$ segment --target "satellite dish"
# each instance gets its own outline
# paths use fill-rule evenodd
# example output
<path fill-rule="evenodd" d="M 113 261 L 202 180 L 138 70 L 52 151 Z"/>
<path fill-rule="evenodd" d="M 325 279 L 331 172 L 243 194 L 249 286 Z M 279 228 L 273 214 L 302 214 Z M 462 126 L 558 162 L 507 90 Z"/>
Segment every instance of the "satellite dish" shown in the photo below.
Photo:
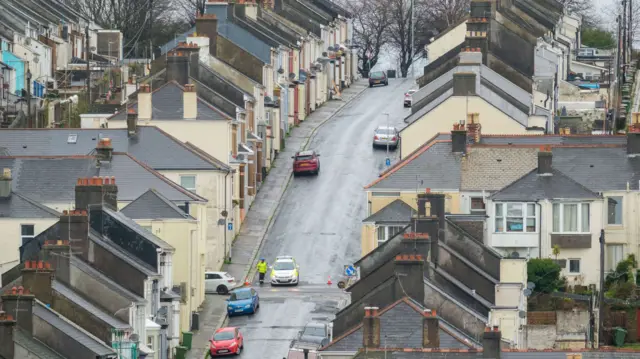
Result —
<path fill-rule="evenodd" d="M 221 213 L 221 216 L 225 218 L 228 216 L 228 212 L 227 210 L 223 210 Z"/>
<path fill-rule="evenodd" d="M 530 289 L 525 289 L 523 292 L 523 293 L 525 297 L 529 297 L 532 293 L 532 290 Z"/>
<path fill-rule="evenodd" d="M 535 287 L 535 283 L 531 282 L 528 282 L 527 285 L 527 289 L 533 290 Z"/>
<path fill-rule="evenodd" d="M 282 67 L 277 70 L 277 71 L 279 74 L 283 74 L 284 73 L 284 69 Z"/>
<path fill-rule="evenodd" d="M 296 77 L 295 73 L 289 73 L 288 77 L 292 82 Z"/>
<path fill-rule="evenodd" d="M 129 340 L 133 342 L 139 342 L 139 335 L 135 333 L 134 333 L 129 336 Z"/>
<path fill-rule="evenodd" d="M 524 311 L 519 311 L 519 318 L 523 319 L 526 318 L 526 312 Z"/>
<path fill-rule="evenodd" d="M 520 257 L 519 253 L 514 251 L 515 252 L 512 252 L 510 256 L 512 257 L 510 258 L 520 258 Z"/>
<path fill-rule="evenodd" d="M 35 56 L 33 60 L 33 62 L 37 64 L 39 61 L 39 57 L 37 56 Z"/>
<path fill-rule="evenodd" d="M 226 220 L 225 218 L 221 218 L 217 221 L 217 225 L 221 226 L 225 225 Z"/>
<path fill-rule="evenodd" d="M 92 51 L 96 51 L 96 47 L 95 46 L 91 46 L 93 47 L 90 47 L 91 52 Z"/>

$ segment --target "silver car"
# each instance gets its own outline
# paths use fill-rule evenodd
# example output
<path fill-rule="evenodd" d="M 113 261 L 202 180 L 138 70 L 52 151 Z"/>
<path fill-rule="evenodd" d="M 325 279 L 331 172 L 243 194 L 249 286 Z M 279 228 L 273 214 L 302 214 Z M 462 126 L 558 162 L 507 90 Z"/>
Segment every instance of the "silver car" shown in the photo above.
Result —
<path fill-rule="evenodd" d="M 380 126 L 374 130 L 373 145 L 374 148 L 379 147 L 387 147 L 387 146 L 391 149 L 395 150 L 399 143 L 399 134 L 398 130 L 394 127 Z"/>

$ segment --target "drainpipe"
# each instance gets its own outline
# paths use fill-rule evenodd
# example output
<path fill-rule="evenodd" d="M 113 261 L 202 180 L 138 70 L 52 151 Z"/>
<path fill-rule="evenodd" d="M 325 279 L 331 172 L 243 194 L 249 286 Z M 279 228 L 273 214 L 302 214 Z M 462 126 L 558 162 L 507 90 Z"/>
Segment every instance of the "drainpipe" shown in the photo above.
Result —
<path fill-rule="evenodd" d="M 229 175 L 231 172 L 231 170 L 228 170 L 225 176 L 224 187 L 225 188 L 224 193 L 224 212 L 227 213 L 227 216 L 225 216 L 225 220 L 228 217 L 227 200 L 228 187 L 227 183 L 227 179 Z M 227 251 L 227 230 L 226 225 L 223 229 L 224 233 L 224 256 L 228 258 L 229 262 L 231 259 L 230 252 Z M 225 226 L 226 224 L 227 225 L 226 221 L 225 222 Z"/>
<path fill-rule="evenodd" d="M 538 220 L 539 234 L 539 254 L 538 258 L 542 258 L 542 217 L 543 217 L 541 204 L 540 204 L 538 200 L 536 200 L 535 203 L 538 207 L 539 216 Z"/>

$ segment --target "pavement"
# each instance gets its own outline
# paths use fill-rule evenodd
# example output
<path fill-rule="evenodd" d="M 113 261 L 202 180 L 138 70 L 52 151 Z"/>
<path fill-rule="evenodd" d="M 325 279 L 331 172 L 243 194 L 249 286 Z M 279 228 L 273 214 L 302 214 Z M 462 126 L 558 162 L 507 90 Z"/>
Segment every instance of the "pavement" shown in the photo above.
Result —
<path fill-rule="evenodd" d="M 200 315 L 201 330 L 194 334 L 192 349 L 186 358 L 204 358 L 208 347 L 208 341 L 215 329 L 224 325 L 239 327 L 245 338 L 243 358 L 282 358 L 287 356 L 291 342 L 308 321 L 330 321 L 338 310 L 346 305 L 349 296 L 335 286 L 337 282 L 344 279 L 343 266 L 355 262 L 360 256 L 361 220 L 365 217 L 367 205 L 363 188 L 385 168 L 386 151 L 373 149 L 371 143 L 374 129 L 379 125 L 404 126 L 402 121 L 411 111 L 403 108 L 403 95 L 413 84 L 412 80 L 391 78 L 388 86 L 369 89 L 366 80 L 358 81 L 342 93 L 342 101 L 329 101 L 319 108 L 293 130 L 261 188 L 232 247 L 232 263 L 221 268 L 242 282 L 246 277 L 259 292 L 261 307 L 256 315 L 226 318 L 226 296 L 208 295 Z M 268 283 L 261 286 L 256 281 L 254 266 L 258 254 L 271 264 L 277 255 L 293 255 L 300 265 L 300 285 L 295 287 L 271 287 Z M 321 173 L 317 176 L 291 177 L 292 156 L 296 151 L 307 148 L 314 149 L 321 155 Z M 389 155 L 393 164 L 398 158 L 392 151 Z M 333 285 L 326 284 L 330 278 Z"/>

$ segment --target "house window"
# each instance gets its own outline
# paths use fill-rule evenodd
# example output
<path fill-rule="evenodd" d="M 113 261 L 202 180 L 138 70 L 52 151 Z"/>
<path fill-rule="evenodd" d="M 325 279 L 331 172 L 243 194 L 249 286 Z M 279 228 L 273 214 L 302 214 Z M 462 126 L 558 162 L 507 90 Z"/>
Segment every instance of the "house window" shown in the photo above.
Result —
<path fill-rule="evenodd" d="M 393 238 L 396 234 L 404 232 L 404 226 L 379 226 L 377 230 L 377 233 L 378 245 L 380 245 L 390 239 Z"/>
<path fill-rule="evenodd" d="M 622 211 L 623 197 L 608 197 L 607 201 L 608 221 L 608 225 L 622 225 Z"/>
<path fill-rule="evenodd" d="M 22 225 L 21 226 L 21 233 L 22 243 L 23 245 L 27 242 L 34 238 L 35 234 L 35 232 L 34 225 L 30 224 L 24 224 Z"/>
<path fill-rule="evenodd" d="M 553 203 L 553 233 L 590 233 L 590 209 L 588 203 Z"/>
<path fill-rule="evenodd" d="M 180 185 L 184 188 L 190 191 L 195 193 L 196 191 L 196 176 L 190 175 L 188 176 L 180 176 Z"/>
<path fill-rule="evenodd" d="M 496 203 L 495 208 L 495 232 L 510 232 L 531 233 L 536 232 L 537 228 L 536 209 L 536 205 L 533 203 Z"/>
<path fill-rule="evenodd" d="M 372 196 L 375 197 L 400 197 L 400 192 L 372 192 Z"/>
<path fill-rule="evenodd" d="M 569 273 L 574 274 L 579 274 L 580 272 L 580 259 L 569 259 L 568 263 L 569 269 Z"/>
<path fill-rule="evenodd" d="M 149 349 L 153 350 L 154 346 L 154 340 L 153 336 L 147 336 L 147 344 L 146 344 Z"/>
<path fill-rule="evenodd" d="M 470 202 L 470 210 L 471 214 L 482 214 L 486 213 L 486 210 L 484 200 L 482 197 L 471 197 Z"/>
<path fill-rule="evenodd" d="M 618 263 L 622 261 L 624 256 L 624 248 L 622 244 L 607 244 L 606 248 L 607 270 L 610 271 L 614 271 Z"/>
<path fill-rule="evenodd" d="M 141 226 L 141 227 L 151 233 L 152 233 L 152 226 Z"/>

